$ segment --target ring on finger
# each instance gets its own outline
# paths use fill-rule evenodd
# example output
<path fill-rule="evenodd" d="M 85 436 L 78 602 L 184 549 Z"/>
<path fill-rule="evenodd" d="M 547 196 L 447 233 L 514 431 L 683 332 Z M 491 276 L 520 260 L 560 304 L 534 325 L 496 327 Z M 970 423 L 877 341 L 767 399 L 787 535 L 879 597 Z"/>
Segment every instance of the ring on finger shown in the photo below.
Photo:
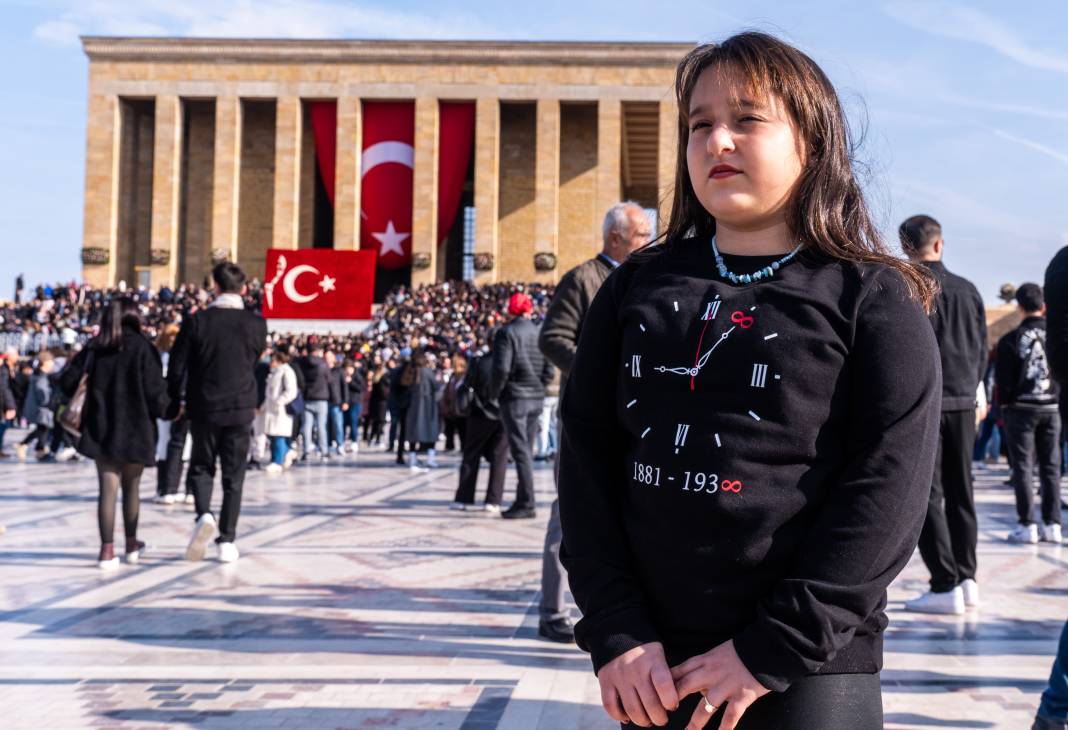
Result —
<path fill-rule="evenodd" d="M 708 714 L 712 714 L 717 711 L 718 707 L 709 701 L 707 695 L 702 695 L 704 702 L 704 709 Z"/>

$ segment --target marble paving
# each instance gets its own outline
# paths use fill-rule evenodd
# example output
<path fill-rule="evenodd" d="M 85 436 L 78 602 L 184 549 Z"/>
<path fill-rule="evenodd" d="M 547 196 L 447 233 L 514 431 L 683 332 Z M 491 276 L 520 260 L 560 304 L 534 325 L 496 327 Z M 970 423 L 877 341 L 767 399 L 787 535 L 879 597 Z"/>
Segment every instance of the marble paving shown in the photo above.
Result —
<path fill-rule="evenodd" d="M 444 456 L 441 468 L 414 475 L 379 450 L 299 467 L 281 476 L 249 473 L 238 542 L 243 557 L 234 565 L 180 560 L 193 518 L 190 507 L 153 505 L 155 470 L 145 471 L 140 534 L 150 545 L 143 563 L 104 574 L 96 568 L 95 474 L 91 463 L 0 463 L 0 589 L 0 728 L 443 728 L 452 730 L 614 728 L 600 710 L 598 686 L 586 656 L 573 647 L 540 641 L 536 634 L 541 545 L 552 492 L 551 471 L 543 465 L 536 471 L 540 519 L 516 523 L 447 510 L 456 481 L 456 457 Z M 901 602 L 926 586 L 925 572 L 917 555 L 890 591 L 891 620 L 883 679 L 886 728 L 920 730 L 935 728 L 1029 728 L 1068 607 L 1068 547 L 1008 545 L 1003 541 L 1014 515 L 1004 467 L 977 470 L 977 492 L 981 513 L 980 579 L 984 607 L 958 619 L 904 614 Z"/>

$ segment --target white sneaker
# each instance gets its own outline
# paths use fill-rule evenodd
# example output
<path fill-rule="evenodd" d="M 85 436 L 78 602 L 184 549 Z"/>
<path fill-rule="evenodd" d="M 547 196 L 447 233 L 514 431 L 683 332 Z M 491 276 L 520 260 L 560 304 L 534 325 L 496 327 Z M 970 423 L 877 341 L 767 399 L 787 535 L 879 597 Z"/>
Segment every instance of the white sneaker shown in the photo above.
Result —
<path fill-rule="evenodd" d="M 502 509 L 500 505 L 486 503 L 484 506 L 484 510 L 487 514 L 492 515 L 500 515 Z"/>
<path fill-rule="evenodd" d="M 1051 523 L 1043 526 L 1041 533 L 1041 541 L 1056 544 L 1062 544 L 1062 536 L 1061 525 L 1056 523 Z"/>
<path fill-rule="evenodd" d="M 184 503 L 187 505 L 195 505 L 195 496 L 191 493 L 187 493 L 184 497 Z"/>
<path fill-rule="evenodd" d="M 118 556 L 115 556 L 110 559 L 97 561 L 99 569 L 107 571 L 115 570 L 119 567 L 120 563 Z"/>
<path fill-rule="evenodd" d="M 929 591 L 914 599 L 905 602 L 905 609 L 908 611 L 937 614 L 961 615 L 965 613 L 965 605 L 963 589 L 959 586 L 950 591 L 943 593 L 934 593 Z"/>
<path fill-rule="evenodd" d="M 27 445 L 19 443 L 14 445 L 15 452 L 17 460 L 21 462 L 25 462 L 27 458 Z"/>
<path fill-rule="evenodd" d="M 980 606 L 979 589 L 977 582 L 972 579 L 966 579 L 961 584 L 961 588 L 963 593 L 964 603 L 966 607 L 976 607 Z"/>
<path fill-rule="evenodd" d="M 190 541 L 187 547 L 185 555 L 186 560 L 193 561 L 199 561 L 203 559 L 208 542 L 214 537 L 216 530 L 216 521 L 211 513 L 205 513 L 198 518 Z"/>
<path fill-rule="evenodd" d="M 67 446 L 61 449 L 57 452 L 56 457 L 57 461 L 69 461 L 77 457 L 77 451 L 72 447 Z"/>
<path fill-rule="evenodd" d="M 239 557 L 239 552 L 236 546 L 233 542 L 222 542 L 217 544 L 217 553 L 218 561 L 221 562 L 227 563 L 236 561 Z"/>
<path fill-rule="evenodd" d="M 282 465 L 272 462 L 263 469 L 266 474 L 277 474 L 282 473 L 283 469 Z"/>
<path fill-rule="evenodd" d="M 289 469 L 292 465 L 298 458 L 298 454 L 296 450 L 291 449 L 285 454 L 283 466 L 285 469 Z"/>
<path fill-rule="evenodd" d="M 1010 543 L 1037 544 L 1039 540 L 1038 527 L 1035 523 L 1027 525 L 1017 524 L 1006 538 Z"/>
<path fill-rule="evenodd" d="M 167 505 L 171 505 L 175 504 L 179 500 L 178 495 L 174 494 L 167 494 L 163 495 L 159 495 L 154 499 L 157 504 Z"/>

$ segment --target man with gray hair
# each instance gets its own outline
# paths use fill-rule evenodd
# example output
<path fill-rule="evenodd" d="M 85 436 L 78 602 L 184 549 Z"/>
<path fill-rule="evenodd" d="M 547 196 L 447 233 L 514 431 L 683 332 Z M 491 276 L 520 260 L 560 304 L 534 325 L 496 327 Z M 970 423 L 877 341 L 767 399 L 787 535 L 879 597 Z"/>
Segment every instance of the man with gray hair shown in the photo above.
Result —
<path fill-rule="evenodd" d="M 631 200 L 612 205 L 605 216 L 602 228 L 603 250 L 593 258 L 568 271 L 560 280 L 542 326 L 539 341 L 540 350 L 561 372 L 560 394 L 562 398 L 568 373 L 573 362 L 583 320 L 595 295 L 610 273 L 635 250 L 647 244 L 650 238 L 650 223 L 642 207 Z M 574 632 L 564 600 L 564 570 L 559 557 L 562 538 L 558 500 L 552 504 L 543 553 L 542 594 L 539 610 L 539 635 L 552 641 L 574 642 Z M 564 438 L 558 421 L 558 443 Z M 558 475 L 558 450 L 554 478 Z"/>

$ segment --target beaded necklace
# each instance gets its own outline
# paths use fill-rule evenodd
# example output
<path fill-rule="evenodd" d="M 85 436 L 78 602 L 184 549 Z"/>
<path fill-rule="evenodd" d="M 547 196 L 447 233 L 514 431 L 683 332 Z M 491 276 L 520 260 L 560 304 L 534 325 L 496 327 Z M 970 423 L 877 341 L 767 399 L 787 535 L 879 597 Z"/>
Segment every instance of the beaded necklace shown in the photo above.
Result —
<path fill-rule="evenodd" d="M 766 278 L 771 278 L 778 269 L 790 261 L 802 248 L 803 244 L 799 243 L 789 254 L 767 266 L 755 272 L 748 274 L 739 275 L 729 271 L 717 247 L 715 234 L 711 239 L 711 245 L 720 277 L 736 284 L 741 283 L 747 284 L 759 281 Z"/>

